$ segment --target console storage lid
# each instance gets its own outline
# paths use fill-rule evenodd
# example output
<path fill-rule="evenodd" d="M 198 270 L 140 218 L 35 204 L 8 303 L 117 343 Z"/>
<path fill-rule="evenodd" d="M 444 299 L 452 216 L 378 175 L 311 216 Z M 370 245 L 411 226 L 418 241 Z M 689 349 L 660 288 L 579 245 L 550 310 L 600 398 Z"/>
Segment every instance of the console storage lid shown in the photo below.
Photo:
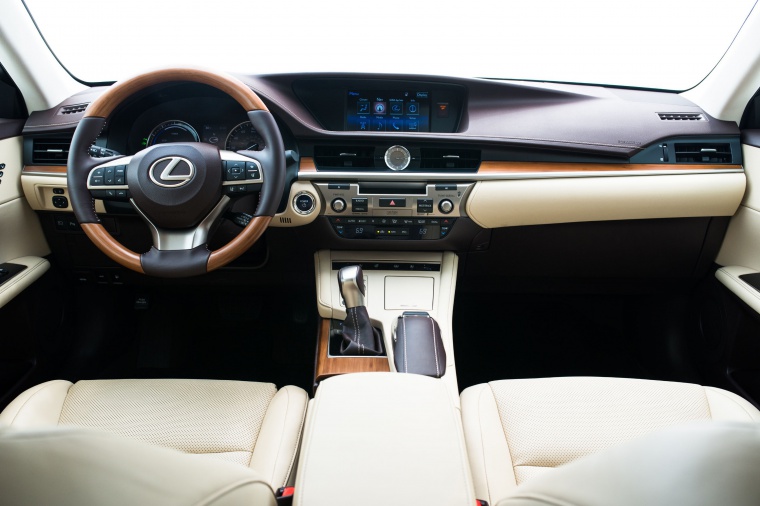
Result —
<path fill-rule="evenodd" d="M 459 410 L 455 407 L 450 390 L 442 380 L 424 376 L 374 372 L 334 376 L 321 383 L 308 412 L 296 482 L 295 505 L 319 506 L 413 504 L 459 505 L 470 506 L 475 503 L 474 489 L 468 464 Z"/>

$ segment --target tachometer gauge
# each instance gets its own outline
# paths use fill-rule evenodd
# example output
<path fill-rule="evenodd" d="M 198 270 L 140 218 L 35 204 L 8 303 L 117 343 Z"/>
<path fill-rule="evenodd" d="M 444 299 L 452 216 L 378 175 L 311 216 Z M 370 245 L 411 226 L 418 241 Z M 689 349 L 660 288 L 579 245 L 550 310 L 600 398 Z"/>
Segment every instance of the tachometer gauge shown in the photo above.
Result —
<path fill-rule="evenodd" d="M 247 150 L 258 151 L 264 149 L 264 143 L 263 139 L 253 126 L 250 121 L 246 121 L 235 126 L 228 135 L 225 144 L 225 149 L 231 151 L 236 151 Z"/>
<path fill-rule="evenodd" d="M 178 120 L 171 120 L 160 123 L 152 130 L 147 139 L 146 145 L 149 146 L 166 143 L 185 142 L 199 142 L 200 138 L 196 130 L 186 122 Z"/>

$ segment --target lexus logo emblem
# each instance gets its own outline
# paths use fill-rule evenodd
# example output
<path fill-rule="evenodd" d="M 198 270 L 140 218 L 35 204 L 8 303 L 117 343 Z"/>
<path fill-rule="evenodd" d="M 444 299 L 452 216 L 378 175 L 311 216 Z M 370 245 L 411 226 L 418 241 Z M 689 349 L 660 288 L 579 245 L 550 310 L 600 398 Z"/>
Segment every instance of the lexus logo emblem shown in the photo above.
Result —
<path fill-rule="evenodd" d="M 190 182 L 193 178 L 195 174 L 195 167 L 191 161 L 185 158 L 176 156 L 171 156 L 159 159 L 152 164 L 149 169 L 149 176 L 152 182 L 161 187 L 170 188 L 180 187 Z"/>

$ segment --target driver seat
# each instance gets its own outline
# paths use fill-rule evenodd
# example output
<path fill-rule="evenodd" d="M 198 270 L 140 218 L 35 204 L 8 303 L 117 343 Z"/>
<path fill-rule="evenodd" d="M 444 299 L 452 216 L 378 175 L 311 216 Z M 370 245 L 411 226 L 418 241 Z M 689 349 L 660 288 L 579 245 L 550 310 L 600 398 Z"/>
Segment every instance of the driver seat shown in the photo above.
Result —
<path fill-rule="evenodd" d="M 274 384 L 220 380 L 166 379 L 126 379 L 122 380 L 91 380 L 74 383 L 62 380 L 49 381 L 28 389 L 11 402 L 0 415 L 0 425 L 15 429 L 40 429 L 58 425 L 96 429 L 128 438 L 209 458 L 221 459 L 251 468 L 275 490 L 290 484 L 308 401 L 307 393 L 298 387 L 286 386 L 278 391 Z"/>

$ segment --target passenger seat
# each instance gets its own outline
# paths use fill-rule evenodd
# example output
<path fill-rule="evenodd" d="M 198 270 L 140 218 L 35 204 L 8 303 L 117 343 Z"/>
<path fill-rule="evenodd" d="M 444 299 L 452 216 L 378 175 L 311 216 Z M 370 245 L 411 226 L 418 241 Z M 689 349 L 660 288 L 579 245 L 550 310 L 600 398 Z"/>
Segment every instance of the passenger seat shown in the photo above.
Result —
<path fill-rule="evenodd" d="M 460 396 L 465 438 L 477 497 L 493 504 L 512 494 L 517 486 L 558 466 L 664 428 L 699 420 L 760 422 L 760 411 L 739 396 L 721 389 L 683 383 L 617 378 L 568 377 L 564 378 L 526 379 L 496 381 L 467 388 Z"/>

